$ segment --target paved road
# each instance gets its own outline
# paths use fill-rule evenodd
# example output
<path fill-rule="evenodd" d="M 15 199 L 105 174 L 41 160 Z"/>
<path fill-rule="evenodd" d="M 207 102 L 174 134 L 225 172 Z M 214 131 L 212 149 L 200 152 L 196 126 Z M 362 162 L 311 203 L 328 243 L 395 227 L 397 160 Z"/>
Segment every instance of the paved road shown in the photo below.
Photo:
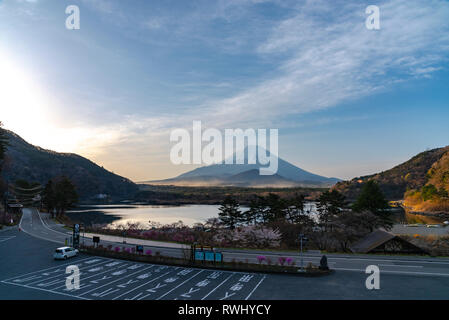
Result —
<path fill-rule="evenodd" d="M 30 210 L 25 210 L 21 226 L 24 231 L 10 230 L 0 233 L 0 299 L 95 299 L 138 300 L 155 299 L 164 300 L 237 299 L 241 300 L 248 299 L 449 299 L 449 260 L 421 257 L 377 257 L 333 255 L 328 258 L 336 271 L 333 275 L 317 278 L 307 278 L 289 275 L 281 275 L 205 270 L 198 268 L 187 268 L 155 265 L 83 255 L 67 261 L 55 261 L 51 258 L 55 248 L 63 242 L 66 236 L 65 231 L 53 230 L 53 225 L 45 225 L 37 213 Z M 381 269 L 380 290 L 368 290 L 365 286 L 366 275 L 363 269 L 370 264 L 377 264 Z M 67 265 L 77 265 L 81 272 L 81 286 L 79 290 L 66 290 L 65 283 L 66 276 L 65 269 Z M 241 257 L 251 257 L 256 253 L 240 252 Z M 310 257 L 305 260 L 312 260 L 319 257 Z M 232 256 L 236 252 L 224 254 Z"/>

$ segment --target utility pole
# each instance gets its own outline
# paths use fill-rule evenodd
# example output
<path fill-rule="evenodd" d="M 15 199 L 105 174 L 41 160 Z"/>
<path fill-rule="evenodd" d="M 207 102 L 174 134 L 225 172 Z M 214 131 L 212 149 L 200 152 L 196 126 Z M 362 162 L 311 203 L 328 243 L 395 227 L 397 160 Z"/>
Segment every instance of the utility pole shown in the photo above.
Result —
<path fill-rule="evenodd" d="M 307 239 L 303 233 L 299 234 L 300 246 L 300 265 L 301 271 L 304 271 L 303 252 L 303 240 L 306 243 L 308 241 L 308 237 Z"/>

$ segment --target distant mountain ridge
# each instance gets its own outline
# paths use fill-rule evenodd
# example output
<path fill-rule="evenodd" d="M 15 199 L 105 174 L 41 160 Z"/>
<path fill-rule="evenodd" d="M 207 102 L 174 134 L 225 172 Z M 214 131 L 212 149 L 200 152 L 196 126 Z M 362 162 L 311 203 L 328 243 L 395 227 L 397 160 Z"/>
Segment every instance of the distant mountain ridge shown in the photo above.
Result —
<path fill-rule="evenodd" d="M 419 190 L 430 181 L 435 180 L 437 176 L 448 184 L 449 184 L 449 171 L 439 172 L 443 169 L 437 170 L 441 161 L 447 158 L 449 153 L 449 146 L 438 148 L 422 152 L 413 157 L 409 160 L 390 169 L 379 173 L 355 178 L 349 181 L 338 182 L 333 188 L 345 194 L 346 197 L 351 200 L 355 199 L 360 192 L 363 185 L 367 180 L 376 180 L 388 200 L 402 200 L 407 190 Z M 449 190 L 448 185 L 445 186 Z"/>
<path fill-rule="evenodd" d="M 60 153 L 35 146 L 28 143 L 18 135 L 11 131 L 5 130 L 6 134 L 9 139 L 9 145 L 6 154 L 7 158 L 2 173 L 2 177 L 11 183 L 19 179 L 45 184 L 48 180 L 58 176 L 66 176 L 74 183 L 81 198 L 88 198 L 98 194 L 107 194 L 114 197 L 122 197 L 133 196 L 138 190 L 138 186 L 128 179 L 115 174 L 99 166 L 93 162 L 81 156 L 71 153 Z"/>
<path fill-rule="evenodd" d="M 248 164 L 247 150 L 245 150 L 245 155 L 244 164 L 227 164 L 221 163 L 197 168 L 171 179 L 141 182 L 143 183 L 169 185 L 190 186 L 230 186 L 253 187 L 265 187 L 269 186 L 274 187 L 329 187 L 342 180 L 335 178 L 329 178 L 315 174 L 302 169 L 278 157 L 278 169 L 275 175 L 259 175 L 260 164 Z"/>

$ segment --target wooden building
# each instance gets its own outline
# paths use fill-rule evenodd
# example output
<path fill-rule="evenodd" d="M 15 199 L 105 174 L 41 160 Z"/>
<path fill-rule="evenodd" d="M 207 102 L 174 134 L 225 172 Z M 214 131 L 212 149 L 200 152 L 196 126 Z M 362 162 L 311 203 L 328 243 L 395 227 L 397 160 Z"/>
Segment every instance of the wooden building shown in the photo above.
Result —
<path fill-rule="evenodd" d="M 369 234 L 357 242 L 351 247 L 351 251 L 355 253 L 376 253 L 393 254 L 397 253 L 402 254 L 428 254 L 425 250 L 416 246 L 408 241 L 405 240 L 396 235 L 393 234 L 382 229 L 378 229 Z"/>

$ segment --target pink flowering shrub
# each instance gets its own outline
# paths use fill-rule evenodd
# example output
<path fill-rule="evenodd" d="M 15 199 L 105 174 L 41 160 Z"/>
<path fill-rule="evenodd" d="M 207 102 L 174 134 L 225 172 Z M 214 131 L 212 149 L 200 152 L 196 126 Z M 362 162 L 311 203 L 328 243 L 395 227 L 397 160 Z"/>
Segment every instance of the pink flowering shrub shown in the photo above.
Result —
<path fill-rule="evenodd" d="M 116 252 L 120 252 L 121 248 L 119 247 L 115 247 L 114 250 Z"/>
<path fill-rule="evenodd" d="M 185 243 L 193 243 L 195 240 L 194 236 L 191 230 L 186 227 L 177 230 L 167 229 L 169 228 L 158 230 L 152 230 L 144 231 L 140 233 L 140 237 L 150 240 L 171 241 Z"/>
<path fill-rule="evenodd" d="M 182 221 L 164 225 L 150 221 L 149 224 L 151 229 L 148 229 L 148 225 L 132 222 L 127 222 L 126 224 L 112 225 L 99 224 L 93 225 L 87 228 L 87 232 L 94 232 L 116 236 L 159 241 L 171 241 L 189 244 L 193 243 L 198 240 L 198 236 L 205 244 L 212 236 L 201 231 L 202 229 L 197 226 L 193 227 L 186 226 Z"/>
<path fill-rule="evenodd" d="M 293 261 L 294 262 L 292 258 L 291 257 L 287 257 L 286 260 L 286 261 L 289 266 L 293 265 Z"/>
<path fill-rule="evenodd" d="M 266 257 L 261 255 L 262 256 L 258 256 L 257 259 L 260 265 L 263 261 L 266 261 Z"/>
<path fill-rule="evenodd" d="M 233 230 L 225 229 L 220 230 L 214 235 L 213 240 L 220 244 L 227 243 L 233 246 L 242 247 L 251 247 L 262 248 L 279 247 L 281 238 L 280 232 L 271 228 L 251 225 L 251 226 L 240 227 Z"/>
<path fill-rule="evenodd" d="M 283 266 L 284 265 L 286 261 L 286 257 L 279 257 L 278 260 L 280 265 Z"/>
<path fill-rule="evenodd" d="M 151 257 L 152 253 L 152 250 L 146 250 L 145 254 L 148 255 L 150 255 Z"/>

